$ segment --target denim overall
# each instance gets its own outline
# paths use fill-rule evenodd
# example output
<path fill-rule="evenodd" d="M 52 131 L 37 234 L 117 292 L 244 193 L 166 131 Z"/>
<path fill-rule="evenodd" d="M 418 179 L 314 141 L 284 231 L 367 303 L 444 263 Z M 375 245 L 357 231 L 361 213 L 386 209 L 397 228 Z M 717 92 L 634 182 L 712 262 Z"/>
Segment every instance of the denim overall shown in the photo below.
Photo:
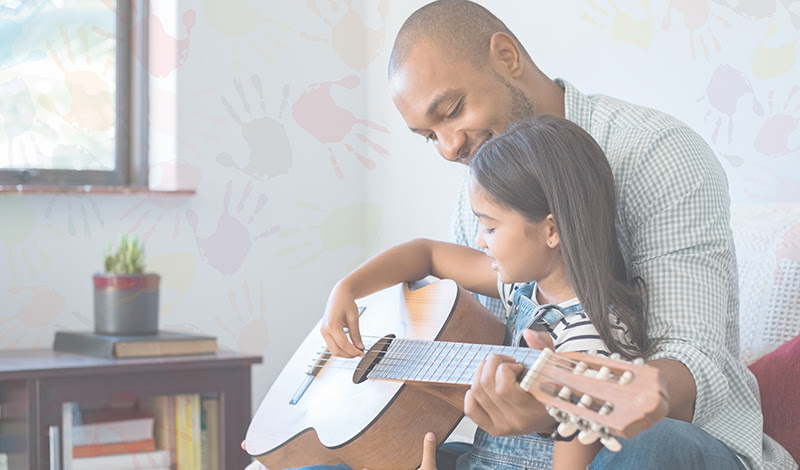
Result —
<path fill-rule="evenodd" d="M 535 433 L 526 435 L 495 437 L 478 428 L 476 431 L 471 452 L 460 456 L 457 462 L 457 470 L 474 470 L 493 469 L 506 470 L 519 469 L 550 470 L 552 466 L 552 440 L 543 438 Z M 565 317 L 584 311 L 582 306 L 577 304 L 564 308 L 554 304 L 536 305 L 531 298 L 535 289 L 535 282 L 519 286 L 513 297 L 513 309 L 506 322 L 505 345 L 519 346 L 524 331 L 536 323 L 553 327 Z"/>

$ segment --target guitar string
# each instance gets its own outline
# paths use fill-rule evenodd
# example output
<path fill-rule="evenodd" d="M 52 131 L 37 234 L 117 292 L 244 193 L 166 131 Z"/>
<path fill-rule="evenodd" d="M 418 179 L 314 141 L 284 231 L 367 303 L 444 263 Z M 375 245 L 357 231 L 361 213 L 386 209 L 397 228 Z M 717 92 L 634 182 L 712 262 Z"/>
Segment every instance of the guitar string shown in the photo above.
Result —
<path fill-rule="evenodd" d="M 369 370 L 371 367 L 358 367 L 358 364 L 352 364 L 353 361 L 343 358 L 335 358 L 326 364 L 309 366 L 309 370 L 326 368 L 333 369 L 360 371 Z M 573 371 L 573 367 L 565 366 L 561 361 L 557 361 L 558 357 L 553 359 L 548 359 L 547 364 L 565 371 Z M 472 368 L 472 375 L 477 369 L 477 365 L 470 368 L 471 364 L 462 368 L 456 368 L 450 372 L 451 374 L 463 369 L 462 374 Z M 431 361 L 418 362 L 418 361 L 413 363 L 414 366 L 423 366 L 433 364 L 440 364 L 439 362 Z M 606 380 L 613 382 L 620 376 L 615 374 L 610 374 Z M 408 361 L 397 361 L 394 365 L 408 365 Z M 486 359 L 482 359 L 478 362 L 481 362 Z M 442 373 L 446 373 L 444 370 Z"/>
<path fill-rule="evenodd" d="M 384 356 L 378 364 L 390 369 L 399 366 L 407 366 L 422 367 L 446 363 L 442 360 L 437 360 L 433 357 L 427 357 L 420 358 L 418 353 L 398 354 L 391 352 Z M 468 354 L 460 357 L 454 357 L 448 362 L 458 361 L 453 369 L 467 368 L 476 363 L 479 363 L 489 358 L 489 356 L 498 353 L 489 351 L 481 357 L 477 353 L 463 366 L 460 365 Z M 355 362 L 357 359 L 360 363 L 361 358 L 345 358 L 334 356 L 329 357 L 316 360 L 308 367 L 311 369 L 322 368 L 332 362 Z M 551 356 L 549 363 L 557 366 L 565 370 L 572 370 L 579 361 L 577 361 L 560 356 Z M 520 358 L 509 356 L 515 359 L 516 363 L 521 363 L 528 358 L 526 354 L 526 357 Z M 536 356 L 531 358 L 533 363 L 540 352 Z M 347 368 L 358 369 L 357 364 L 356 367 L 344 367 Z"/>
<path fill-rule="evenodd" d="M 497 345 L 492 345 L 473 343 L 460 343 L 428 340 L 409 338 L 394 338 L 391 343 L 400 343 L 404 344 L 417 342 L 418 343 L 442 347 L 447 344 L 463 344 L 473 348 L 485 347 L 491 349 L 508 349 L 513 350 L 508 352 L 526 351 L 528 348 Z M 391 351 L 381 360 L 381 364 L 389 364 L 394 360 L 398 363 L 403 363 L 403 359 L 418 357 L 420 352 L 416 351 L 406 352 Z M 558 355 L 552 357 L 557 358 L 573 366 L 578 364 L 579 361 Z M 332 355 L 327 358 L 318 359 L 316 362 L 324 363 L 331 360 L 338 359 L 347 359 Z M 321 352 L 316 354 L 318 357 L 330 353 L 327 347 Z M 425 365 L 436 363 L 440 361 L 430 360 L 432 361 L 421 361 L 420 364 Z M 383 337 L 363 335 L 362 338 L 374 338 L 383 339 Z M 503 352 L 490 352 L 490 354 L 500 354 L 513 357 L 513 354 L 503 354 Z M 366 348 L 368 350 L 376 345 L 377 341 Z M 541 350 L 534 350 L 540 354 Z M 391 357 L 388 361 L 386 356 Z M 489 357 L 486 355 L 483 360 Z"/>
<path fill-rule="evenodd" d="M 358 371 L 369 370 L 369 367 L 358 367 L 361 361 L 359 357 L 359 364 L 353 364 L 357 358 L 349 358 L 333 357 L 326 361 L 327 364 L 310 366 L 309 369 L 320 369 L 326 367 L 333 369 L 340 369 Z M 565 371 L 571 371 L 575 370 L 568 364 L 577 362 L 558 356 L 552 356 L 548 359 L 547 364 Z M 414 361 L 413 366 L 422 366 L 434 364 L 441 364 L 441 361 Z M 605 380 L 609 382 L 615 382 L 619 379 L 619 375 L 611 373 Z M 388 366 L 395 365 L 409 365 L 409 361 L 398 360 Z M 473 362 L 477 358 L 473 358 L 469 365 L 464 368 L 464 372 L 469 369 Z M 487 356 L 477 362 L 483 362 L 488 356 Z M 385 358 L 379 364 L 384 365 Z M 471 376 L 477 368 L 477 365 L 471 373 Z M 563 382 L 557 381 L 560 385 L 565 385 Z M 456 373 L 458 368 L 450 373 Z"/>

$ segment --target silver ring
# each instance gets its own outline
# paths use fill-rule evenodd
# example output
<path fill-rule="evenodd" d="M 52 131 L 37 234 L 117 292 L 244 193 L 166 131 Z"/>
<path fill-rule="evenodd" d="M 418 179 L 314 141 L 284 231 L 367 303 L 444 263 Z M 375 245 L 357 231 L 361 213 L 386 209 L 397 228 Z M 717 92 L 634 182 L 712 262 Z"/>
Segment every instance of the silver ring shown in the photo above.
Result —
<path fill-rule="evenodd" d="M 349 333 L 349 329 L 348 327 L 344 327 L 343 330 L 345 334 L 348 334 Z"/>

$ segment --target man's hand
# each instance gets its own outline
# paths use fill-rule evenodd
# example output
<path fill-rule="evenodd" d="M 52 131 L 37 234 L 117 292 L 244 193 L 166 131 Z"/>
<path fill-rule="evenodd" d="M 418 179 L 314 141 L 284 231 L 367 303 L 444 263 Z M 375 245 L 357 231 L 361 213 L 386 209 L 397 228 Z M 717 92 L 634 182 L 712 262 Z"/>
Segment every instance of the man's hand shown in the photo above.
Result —
<path fill-rule="evenodd" d="M 535 432 L 551 432 L 556 424 L 542 404 L 519 386 L 517 378 L 524 367 L 509 356 L 493 355 L 479 366 L 474 375 L 472 385 L 464 398 L 465 414 L 484 430 L 495 436 L 517 435 Z M 538 344 L 541 340 L 531 331 L 525 331 L 524 335 L 529 344 Z"/>
<path fill-rule="evenodd" d="M 428 432 L 425 436 L 423 443 L 423 452 L 421 465 L 418 470 L 437 470 L 436 463 L 436 438 L 433 432 Z"/>

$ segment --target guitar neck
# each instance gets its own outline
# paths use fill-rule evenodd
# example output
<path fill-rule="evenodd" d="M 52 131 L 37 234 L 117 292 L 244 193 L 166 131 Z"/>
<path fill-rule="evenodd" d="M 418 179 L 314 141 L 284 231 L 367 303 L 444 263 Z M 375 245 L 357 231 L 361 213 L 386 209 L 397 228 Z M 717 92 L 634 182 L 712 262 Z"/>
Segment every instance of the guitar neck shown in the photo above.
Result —
<path fill-rule="evenodd" d="M 366 376 L 371 379 L 395 380 L 436 383 L 469 385 L 479 364 L 493 354 L 499 354 L 513 357 L 529 369 L 542 352 L 531 348 L 489 345 L 396 338 L 381 355 L 378 361 Z"/>

